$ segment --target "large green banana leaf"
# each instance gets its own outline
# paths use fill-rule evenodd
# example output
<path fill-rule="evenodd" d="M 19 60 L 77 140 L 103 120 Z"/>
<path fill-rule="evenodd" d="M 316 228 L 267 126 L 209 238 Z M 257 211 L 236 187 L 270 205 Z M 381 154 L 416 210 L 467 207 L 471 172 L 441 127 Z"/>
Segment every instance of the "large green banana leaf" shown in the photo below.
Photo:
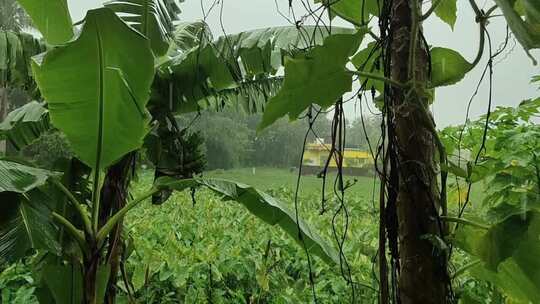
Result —
<path fill-rule="evenodd" d="M 328 263 L 339 263 L 339 258 L 337 252 L 329 245 L 301 219 L 297 220 L 294 212 L 290 210 L 278 200 L 266 193 L 247 185 L 226 180 L 218 179 L 205 179 L 199 178 L 179 180 L 167 177 L 162 177 L 156 181 L 156 185 L 161 188 L 182 191 L 189 188 L 199 186 L 203 186 L 222 196 L 224 201 L 235 201 L 243 205 L 249 212 L 270 225 L 278 225 L 287 233 L 297 241 L 299 242 L 303 241 L 308 251 L 318 256 Z"/>
<path fill-rule="evenodd" d="M 36 101 L 32 101 L 19 108 L 14 110 L 8 114 L 4 121 L 0 122 L 0 138 L 8 139 L 14 146 L 18 150 L 20 150 L 34 141 L 50 128 L 49 117 L 48 110 L 43 105 L 43 104 Z"/>
<path fill-rule="evenodd" d="M 169 55 L 174 55 L 174 53 L 186 51 L 198 46 L 204 46 L 212 41 L 212 34 L 210 29 L 207 23 L 202 20 L 191 22 L 183 22 L 176 25 L 174 30 L 173 37 L 174 44 L 170 51 L 175 52 Z"/>
<path fill-rule="evenodd" d="M 67 0 L 17 0 L 31 18 L 35 26 L 36 26 L 48 43 L 55 45 L 61 44 L 67 42 L 72 38 L 74 33 L 72 24 L 72 20 L 69 11 Z"/>
<path fill-rule="evenodd" d="M 105 3 L 105 6 L 110 8 L 122 17 L 122 19 L 132 26 L 151 41 L 152 49 L 157 56 L 161 56 L 166 54 L 169 47 L 171 35 L 174 27 L 173 22 L 177 20 L 180 10 L 177 4 L 178 0 L 113 0 Z"/>
<path fill-rule="evenodd" d="M 275 76 L 249 81 L 244 81 L 237 83 L 237 87 L 217 91 L 213 94 L 206 97 L 198 102 L 198 106 L 204 109 L 209 109 L 218 111 L 227 108 L 251 114 L 262 113 L 269 99 L 277 94 L 283 83 L 283 77 L 279 76 Z"/>
<path fill-rule="evenodd" d="M 37 188 L 45 185 L 48 179 L 58 175 L 57 173 L 30 167 L 10 161 L 0 160 L 0 264 L 15 260 L 22 257 L 31 249 L 41 248 L 57 254 L 60 250 L 56 235 L 57 229 L 52 223 L 50 216 L 50 211 L 55 203 L 43 192 Z"/>
<path fill-rule="evenodd" d="M 322 44 L 329 33 L 318 27 L 306 26 L 299 29 L 293 26 L 266 28 L 221 37 L 211 44 L 205 42 L 187 51 L 183 50 L 181 46 L 176 46 L 178 54 L 160 65 L 158 76 L 171 84 L 173 94 L 160 97 L 167 100 L 172 99 L 175 103 L 175 110 L 179 112 L 188 112 L 213 105 L 232 103 L 239 101 L 247 105 L 249 109 L 261 109 L 261 97 L 264 97 L 263 102 L 277 93 L 277 89 L 281 84 L 281 77 L 272 80 L 283 65 L 284 54 Z M 354 33 L 352 29 L 335 27 L 332 33 Z M 211 38 L 211 33 L 206 30 L 204 34 Z M 170 92 L 166 89 L 159 92 Z"/>
<path fill-rule="evenodd" d="M 149 116 L 145 108 L 149 96 L 149 92 L 154 73 L 154 59 L 147 39 L 127 25 L 108 8 L 88 11 L 80 36 L 75 40 L 48 52 L 33 62 L 33 68 L 36 80 L 43 96 L 47 100 L 52 124 L 65 133 L 76 155 L 85 163 L 95 169 L 102 169 L 110 165 L 125 154 L 140 147 L 146 133 Z"/>

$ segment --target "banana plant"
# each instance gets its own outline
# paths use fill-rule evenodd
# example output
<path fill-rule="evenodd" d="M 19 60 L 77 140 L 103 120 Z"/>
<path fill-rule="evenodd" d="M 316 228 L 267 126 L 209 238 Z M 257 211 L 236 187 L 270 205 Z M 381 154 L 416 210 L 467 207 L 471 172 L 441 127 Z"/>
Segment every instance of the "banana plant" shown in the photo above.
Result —
<path fill-rule="evenodd" d="M 36 101 L 31 102 L 26 104 L 25 105 L 10 112 L 0 124 L 0 139 L 6 139 L 15 149 L 19 151 L 30 144 L 51 128 L 48 115 L 48 111 L 44 106 L 44 104 Z"/>
<path fill-rule="evenodd" d="M 10 31 L 0 30 L 0 119 L 4 119 L 10 108 L 9 100 L 9 96 L 12 89 L 17 88 L 23 89 L 32 94 L 36 91 L 34 82 L 31 76 L 30 65 L 30 60 L 31 56 L 38 54 L 46 50 L 45 45 L 40 41 L 34 38 L 32 35 L 24 33 L 18 33 Z"/>
<path fill-rule="evenodd" d="M 31 35 L 26 33 L 16 33 L 16 32 L 0 30 L 0 85 L 3 87 L 11 86 L 12 87 L 19 87 L 31 91 L 33 83 L 30 68 L 30 63 L 31 57 L 40 53 L 44 52 L 46 48 L 45 44 Z"/>
<path fill-rule="evenodd" d="M 218 181 L 180 176 L 175 172 L 159 179 L 141 196 L 130 200 L 127 192 L 135 155 L 158 125 L 175 121 L 174 115 L 214 105 L 211 100 L 226 103 L 241 99 L 250 103 L 253 97 L 270 96 L 281 83 L 277 71 L 283 60 L 282 54 L 310 45 L 304 34 L 293 28 L 265 29 L 222 38 L 213 43 L 200 35 L 208 30 L 204 25 L 180 28 L 176 34 L 167 31 L 174 22 L 177 10 L 174 1 L 112 1 L 103 8 L 88 11 L 80 31 L 74 38 L 69 14 L 54 9 L 66 1 L 55 1 L 48 6 L 38 1 L 20 1 L 41 31 L 43 23 L 58 18 L 57 22 L 49 22 L 43 37 L 54 46 L 47 52 L 33 58 L 32 73 L 45 104 L 34 102 L 15 112 L 2 125 L 2 135 L 25 146 L 49 126 L 63 132 L 70 143 L 76 158 L 54 172 L 7 160 L 0 160 L 0 193 L 6 216 L 0 220 L 0 261 L 10 261 L 36 250 L 44 254 L 39 266 L 41 287 L 37 295 L 41 303 L 114 303 L 122 245 L 122 223 L 126 214 L 135 207 L 163 191 L 179 191 L 189 188 L 204 186 L 232 201 L 237 201 L 253 214 L 269 224 L 278 225 L 296 239 L 301 240 L 308 250 L 330 263 L 339 261 L 336 252 L 303 222 L 296 220 L 295 214 L 269 195 L 247 186 L 228 181 Z M 200 38 L 186 42 L 187 29 L 197 29 Z M 169 141 L 158 134 L 158 148 L 169 147 Z M 313 29 L 309 39 L 321 42 L 321 36 Z M 62 282 L 69 282 L 72 288 L 66 289 Z"/>

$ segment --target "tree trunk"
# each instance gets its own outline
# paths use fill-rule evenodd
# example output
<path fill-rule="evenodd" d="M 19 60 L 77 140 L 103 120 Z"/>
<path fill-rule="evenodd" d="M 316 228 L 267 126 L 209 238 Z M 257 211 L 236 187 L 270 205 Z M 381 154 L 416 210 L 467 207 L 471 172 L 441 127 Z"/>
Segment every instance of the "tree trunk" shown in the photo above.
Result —
<path fill-rule="evenodd" d="M 443 231 L 439 220 L 440 198 L 437 183 L 437 166 L 435 160 L 435 136 L 432 131 L 434 126 L 428 106 L 428 101 L 423 93 L 426 87 L 429 67 L 428 52 L 421 37 L 421 25 L 414 26 L 412 20 L 421 14 L 419 0 L 393 0 L 391 10 L 390 33 L 392 41 L 387 52 L 391 59 L 390 78 L 404 84 L 411 84 L 414 78 L 414 90 L 407 88 L 393 88 L 389 97 L 390 107 L 393 118 L 394 139 L 399 171 L 399 189 L 396 206 L 398 222 L 399 273 L 398 277 L 399 299 L 402 304 L 440 304 L 449 302 L 450 287 L 446 254 L 435 245 L 437 238 L 443 238 Z M 416 54 L 411 56 L 411 50 Z M 412 48 L 411 43 L 416 44 Z"/>

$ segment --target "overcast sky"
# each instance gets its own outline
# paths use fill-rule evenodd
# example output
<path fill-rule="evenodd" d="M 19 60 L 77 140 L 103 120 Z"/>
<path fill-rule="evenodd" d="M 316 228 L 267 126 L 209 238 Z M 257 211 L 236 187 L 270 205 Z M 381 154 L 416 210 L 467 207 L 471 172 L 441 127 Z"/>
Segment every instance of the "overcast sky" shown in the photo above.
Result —
<path fill-rule="evenodd" d="M 521 46 L 512 39 L 506 53 L 500 56 L 495 66 L 494 73 L 493 105 L 516 105 L 522 100 L 540 95 L 540 91 L 529 83 L 533 75 L 540 75 L 540 66 L 533 66 L 530 59 L 526 55 Z M 226 33 L 233 33 L 250 29 L 291 24 L 285 17 L 292 17 L 287 8 L 288 0 L 223 0 L 222 22 Z M 434 18 L 424 24 L 425 33 L 428 43 L 434 46 L 450 47 L 458 51 L 471 62 L 477 53 L 478 37 L 478 27 L 474 20 L 473 13 L 468 5 L 468 1 L 458 0 L 458 19 L 453 33 L 449 26 Z M 486 58 L 457 85 L 437 89 L 433 112 L 439 128 L 452 124 L 458 124 L 463 122 L 465 118 L 465 109 L 474 91 L 486 62 Z M 83 18 L 87 10 L 101 6 L 102 0 L 68 0 L 74 21 L 78 21 Z M 203 9 L 201 5 L 201 0 L 186 0 L 181 6 L 183 12 L 180 17 L 182 21 L 191 21 L 203 18 Z M 492 19 L 488 28 L 490 32 L 494 49 L 500 45 L 506 34 L 506 22 L 501 18 Z M 471 107 L 471 116 L 476 117 L 486 112 L 488 87 L 485 81 Z M 218 4 L 207 17 L 207 21 L 216 37 L 223 33 L 220 23 L 220 8 Z M 296 16 L 301 16 L 304 12 L 299 0 L 293 0 Z M 348 108 L 349 119 L 359 115 L 358 108 L 351 104 Z M 202 0 L 203 8 L 207 12 L 215 0 Z M 490 0 L 476 0 L 488 9 L 492 5 Z M 540 52 L 536 51 L 532 53 L 540 63 Z M 276 1 L 279 6 L 283 16 L 279 14 L 276 8 Z M 337 25 L 347 25 L 347 23 L 337 21 Z"/>

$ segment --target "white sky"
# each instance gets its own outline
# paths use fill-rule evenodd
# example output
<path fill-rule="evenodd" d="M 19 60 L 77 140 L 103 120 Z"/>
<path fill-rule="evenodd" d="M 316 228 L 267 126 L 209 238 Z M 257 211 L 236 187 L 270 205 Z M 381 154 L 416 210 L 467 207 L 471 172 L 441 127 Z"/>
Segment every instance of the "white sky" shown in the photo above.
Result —
<path fill-rule="evenodd" d="M 512 39 L 505 55 L 500 56 L 501 61 L 496 64 L 494 70 L 493 105 L 515 106 L 523 99 L 540 96 L 540 91 L 529 83 L 532 76 L 540 74 L 540 66 L 533 66 L 530 59 L 526 55 L 521 46 Z M 276 9 L 276 1 L 280 8 L 281 12 L 290 17 L 288 10 L 288 0 L 223 0 L 223 27 L 228 34 L 251 29 L 290 24 Z M 425 34 L 428 43 L 434 46 L 450 47 L 458 51 L 471 62 L 476 55 L 478 40 L 478 28 L 474 20 L 473 13 L 468 5 L 468 1 L 458 0 L 458 18 L 454 31 L 450 30 L 449 26 L 443 23 L 437 18 L 432 18 L 424 24 Z M 452 124 L 464 123 L 466 105 L 474 91 L 486 62 L 486 58 L 457 85 L 437 89 L 433 112 L 439 128 Z M 183 11 L 180 17 L 182 21 L 189 21 L 203 18 L 201 1 L 206 11 L 210 8 L 211 4 L 214 0 L 186 0 L 181 6 Z M 99 7 L 103 1 L 97 0 L 68 0 L 74 21 L 80 21 L 88 9 Z M 491 34 L 494 50 L 500 45 L 506 34 L 506 25 L 503 18 L 496 18 L 491 21 L 488 28 Z M 471 107 L 471 117 L 476 117 L 484 113 L 487 108 L 487 81 L 485 81 Z M 220 24 L 220 5 L 218 5 L 206 19 L 216 37 L 223 33 Z M 304 11 L 299 0 L 293 0 L 296 15 L 301 16 Z M 350 105 L 347 112 L 349 118 L 359 115 L 358 108 Z M 491 0 L 476 0 L 487 9 L 491 6 Z M 540 51 L 533 51 L 533 55 L 540 63 Z M 346 22 L 336 22 L 335 25 L 346 25 Z"/>

